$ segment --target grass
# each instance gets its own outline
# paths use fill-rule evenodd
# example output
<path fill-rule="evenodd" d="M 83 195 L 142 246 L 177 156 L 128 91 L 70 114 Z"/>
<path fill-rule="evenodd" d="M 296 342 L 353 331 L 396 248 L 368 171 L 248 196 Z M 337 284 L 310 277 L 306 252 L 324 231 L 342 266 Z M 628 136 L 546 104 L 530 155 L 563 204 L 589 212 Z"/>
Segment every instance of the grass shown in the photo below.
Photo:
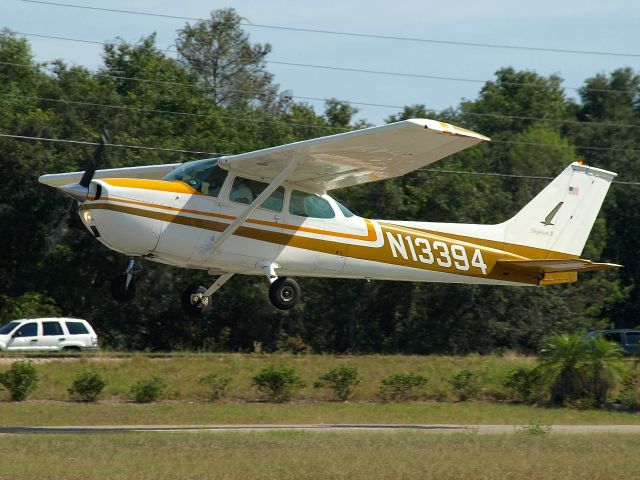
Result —
<path fill-rule="evenodd" d="M 363 379 L 351 398 L 354 402 L 378 400 L 378 388 L 383 378 L 393 373 L 404 372 L 414 372 L 429 378 L 421 398 L 435 400 L 455 400 L 456 396 L 448 380 L 459 370 L 467 369 L 478 373 L 483 385 L 479 398 L 506 399 L 508 394 L 501 385 L 502 378 L 514 367 L 533 363 L 534 359 L 520 356 L 506 357 L 473 355 L 464 357 L 442 356 L 362 356 L 234 354 L 195 354 L 152 357 L 143 355 L 123 356 L 112 356 L 105 353 L 77 358 L 62 357 L 51 359 L 33 358 L 40 377 L 40 386 L 30 395 L 30 399 L 49 400 L 67 400 L 69 396 L 67 390 L 77 375 L 88 370 L 96 370 L 108 381 L 101 398 L 112 401 L 126 401 L 132 383 L 157 375 L 168 381 L 167 397 L 174 400 L 205 400 L 208 394 L 206 387 L 198 383 L 199 377 L 212 373 L 233 378 L 228 393 L 233 399 L 243 401 L 260 399 L 259 395 L 251 383 L 251 378 L 261 369 L 269 364 L 284 364 L 295 369 L 307 386 L 296 395 L 296 400 L 329 400 L 334 397 L 328 389 L 314 389 L 312 385 L 323 373 L 342 364 L 356 365 Z M 0 369 L 12 362 L 12 357 L 1 357 Z"/>
<path fill-rule="evenodd" d="M 213 478 L 238 479 L 333 479 L 370 480 L 391 478 L 398 479 L 494 479 L 563 480 L 575 478 L 629 480 L 638 478 L 638 468 L 635 459 L 638 449 L 637 435 L 617 434 L 563 435 L 504 435 L 440 434 L 413 432 L 384 433 L 358 432 L 275 432 L 261 433 L 199 433 L 65 434 L 0 436 L 0 450 L 7 461 L 3 462 L 0 477 L 21 480 L 48 478 L 81 479 L 190 479 Z"/>
<path fill-rule="evenodd" d="M 61 402 L 29 402 L 0 402 L 0 426 L 120 425 L 201 424 L 285 424 L 357 423 L 440 424 L 446 423 L 467 424 L 511 424 L 515 425 L 554 424 L 640 424 L 640 414 L 635 413 L 559 408 L 540 408 L 524 405 L 477 402 L 354 403 L 314 402 L 283 404 L 228 402 L 224 403 L 209 403 L 167 402 L 150 404 L 114 403 L 89 404 Z"/>

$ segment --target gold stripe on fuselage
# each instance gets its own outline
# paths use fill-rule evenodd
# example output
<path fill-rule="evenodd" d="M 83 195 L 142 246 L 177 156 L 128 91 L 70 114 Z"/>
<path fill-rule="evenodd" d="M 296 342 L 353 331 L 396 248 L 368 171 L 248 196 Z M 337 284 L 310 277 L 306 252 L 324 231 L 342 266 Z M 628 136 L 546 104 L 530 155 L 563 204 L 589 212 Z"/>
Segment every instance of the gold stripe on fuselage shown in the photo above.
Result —
<path fill-rule="evenodd" d="M 246 238 L 323 253 L 431 271 L 507 281 L 538 284 L 540 279 L 527 274 L 493 268 L 498 260 L 532 258 L 517 251 L 507 251 L 503 249 L 504 243 L 399 226 L 384 222 L 379 223 L 383 241 L 381 245 L 360 245 L 296 235 L 297 231 L 349 240 L 369 241 L 373 244 L 379 241 L 372 220 L 364 219 L 367 226 L 367 235 L 359 235 L 251 219 L 247 219 L 246 224 L 274 227 L 284 231 L 267 230 L 247 225 L 239 228 L 234 234 Z M 107 200 L 89 203 L 81 206 L 81 210 L 106 209 L 132 215 L 156 219 L 177 224 L 214 231 L 222 231 L 229 225 L 222 220 L 232 221 L 237 217 L 209 212 L 179 208 L 132 200 L 111 197 Z M 486 274 L 476 269 L 460 270 L 434 262 L 427 264 L 417 261 L 417 255 L 403 257 L 392 251 L 388 235 L 399 235 L 401 240 L 410 244 L 421 241 L 446 243 L 448 248 L 455 245 L 465 249 L 467 255 L 470 259 L 474 249 L 480 249 L 487 267 Z M 182 182 L 167 182 L 148 180 L 142 182 L 136 178 L 135 182 L 117 182 L 123 186 L 138 185 L 141 189 L 143 184 L 155 190 L 157 186 L 165 186 L 165 191 L 189 193 L 181 188 Z M 530 248 L 516 245 L 508 245 L 515 250 L 519 250 L 523 253 L 530 253 Z M 204 216 L 212 219 L 196 218 L 185 214 Z M 533 258 L 540 258 L 541 251 Z M 116 182 L 109 180 L 109 183 L 115 186 Z M 552 281 L 552 277 L 547 276 L 547 281 Z M 412 251 L 415 246 L 408 246 Z"/>

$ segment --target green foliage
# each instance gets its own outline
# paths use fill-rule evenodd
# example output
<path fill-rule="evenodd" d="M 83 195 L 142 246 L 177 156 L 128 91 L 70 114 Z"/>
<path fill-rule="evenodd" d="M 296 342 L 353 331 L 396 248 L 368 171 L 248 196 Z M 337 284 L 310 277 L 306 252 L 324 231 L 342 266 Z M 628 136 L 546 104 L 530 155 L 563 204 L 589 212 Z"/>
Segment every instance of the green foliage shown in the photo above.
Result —
<path fill-rule="evenodd" d="M 199 383 L 205 387 L 206 387 L 208 396 L 211 401 L 216 401 L 223 398 L 226 394 L 232 378 L 212 373 L 199 378 Z"/>
<path fill-rule="evenodd" d="M 540 370 L 534 367 L 523 367 L 513 368 L 504 378 L 502 384 L 504 388 L 508 390 L 514 399 L 527 403 L 535 403 L 539 401 L 540 397 L 540 391 L 542 387 L 542 380 Z"/>
<path fill-rule="evenodd" d="M 82 372 L 74 379 L 72 385 L 68 390 L 68 392 L 72 398 L 86 402 L 95 402 L 106 385 L 106 382 L 102 376 L 96 371 Z"/>
<path fill-rule="evenodd" d="M 528 353 L 537 352 L 548 333 L 585 331 L 612 322 L 617 327 L 635 327 L 640 306 L 640 263 L 636 259 L 640 244 L 640 196 L 633 185 L 613 184 L 583 256 L 624 265 L 624 270 L 581 274 L 577 284 L 531 289 L 490 286 L 372 282 L 311 278 L 301 280 L 305 302 L 286 315 L 266 307 L 266 283 L 260 278 L 237 276 L 231 280 L 234 294 L 216 296 L 215 321 L 185 321 L 171 291 L 193 280 L 193 272 L 150 263 L 138 280 L 139 297 L 124 308 L 105 299 L 109 280 L 123 269 L 123 257 L 100 245 L 81 224 L 67 198 L 37 182 L 38 174 L 82 170 L 89 152 L 84 146 L 5 139 L 0 140 L 0 170 L 7 172 L 0 187 L 0 293 L 0 321 L 19 317 L 67 314 L 91 319 L 106 346 L 119 349 L 168 350 L 179 348 L 250 352 L 255 341 L 267 352 L 283 349 L 282 339 L 296 339 L 316 352 L 445 354 L 489 353 L 508 349 Z M 34 60 L 28 41 L 4 29 L 0 34 L 0 81 L 0 132 L 84 141 L 93 140 L 104 127 L 112 133 L 112 142 L 224 153 L 238 153 L 302 140 L 362 126 L 352 105 L 331 99 L 320 112 L 281 93 L 267 67 L 271 45 L 251 42 L 237 11 L 224 9 L 180 29 L 175 43 L 180 53 L 177 60 L 157 46 L 155 35 L 144 36 L 139 42 L 110 41 L 103 51 L 103 66 L 95 72 L 53 61 L 45 74 Z M 579 154 L 590 165 L 620 172 L 626 182 L 640 180 L 640 162 L 630 161 L 628 151 L 640 149 L 640 137 L 608 124 L 640 125 L 637 93 L 640 75 L 628 68 L 597 74 L 585 82 L 579 100 L 565 97 L 561 78 L 509 67 L 498 70 L 476 97 L 439 114 L 438 118 L 492 136 L 498 143 L 477 146 L 438 163 L 437 169 L 554 176 Z M 422 221 L 497 223 L 504 221 L 546 185 L 546 180 L 451 174 L 420 170 L 407 176 L 336 191 L 338 198 L 359 215 Z M 123 149 L 109 149 L 104 168 L 177 162 L 194 159 L 190 154 Z M 434 115 L 425 105 L 411 105 L 388 117 L 388 121 Z M 592 145 L 616 150 L 575 150 L 570 145 Z M 612 95 L 607 90 L 625 91 L 629 94 Z"/>
<path fill-rule="evenodd" d="M 304 387 L 305 383 L 301 380 L 295 370 L 281 365 L 276 367 L 272 363 L 258 372 L 252 379 L 253 385 L 271 401 L 278 402 L 285 402 L 290 400 L 296 391 Z"/>
<path fill-rule="evenodd" d="M 382 380 L 379 389 L 379 393 L 382 398 L 388 400 L 408 400 L 420 397 L 420 389 L 426 385 L 429 380 L 424 376 L 411 372 L 401 372 L 392 374 Z"/>
<path fill-rule="evenodd" d="M 130 390 L 130 398 L 137 403 L 150 403 L 156 401 L 161 398 L 167 386 L 165 380 L 158 376 L 152 376 L 151 378 L 140 380 L 134 384 L 132 386 Z"/>
<path fill-rule="evenodd" d="M 576 402 L 587 405 L 602 406 L 606 401 L 609 393 L 615 385 L 623 371 L 624 367 L 622 362 L 623 352 L 619 345 L 607 341 L 601 336 L 586 338 L 577 334 L 563 334 L 552 336 L 546 341 L 540 354 L 541 360 L 540 370 L 551 386 L 550 393 L 552 402 L 556 404 L 576 404 Z"/>
<path fill-rule="evenodd" d="M 341 365 L 320 376 L 318 381 L 314 383 L 314 387 L 317 388 L 327 387 L 332 389 L 337 399 L 345 402 L 350 397 L 354 389 L 361 381 L 360 375 L 356 366 L 350 365 Z"/>
<path fill-rule="evenodd" d="M 11 400 L 16 401 L 24 401 L 28 396 L 38 386 L 38 374 L 36 369 L 30 361 L 17 361 L 12 363 L 9 369 L 4 372 L 0 373 L 0 384 L 6 388 L 9 392 Z"/>
<path fill-rule="evenodd" d="M 534 424 L 522 426 L 516 430 L 516 433 L 527 435 L 531 435 L 535 436 L 542 435 L 548 435 L 551 431 L 551 426 L 535 423 Z"/>
<path fill-rule="evenodd" d="M 463 401 L 474 398 L 477 398 L 481 390 L 481 379 L 478 373 L 466 369 L 462 369 L 454 374 L 449 380 L 450 383 L 454 391 L 460 400 Z"/>

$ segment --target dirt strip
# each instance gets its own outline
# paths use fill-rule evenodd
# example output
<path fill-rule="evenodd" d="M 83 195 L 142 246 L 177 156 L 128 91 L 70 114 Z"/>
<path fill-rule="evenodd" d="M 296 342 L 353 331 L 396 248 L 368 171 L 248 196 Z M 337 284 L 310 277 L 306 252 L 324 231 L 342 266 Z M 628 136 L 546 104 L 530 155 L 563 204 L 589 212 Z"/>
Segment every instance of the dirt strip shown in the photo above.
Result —
<path fill-rule="evenodd" d="M 297 424 L 289 425 L 267 424 L 245 424 L 241 425 L 121 425 L 101 426 L 9 427 L 0 427 L 0 434 L 8 435 L 25 434 L 86 434 L 134 432 L 254 432 L 295 430 L 300 431 L 318 431 L 322 432 L 337 431 L 375 431 L 388 432 L 409 430 L 441 433 L 446 432 L 476 432 L 480 434 L 531 433 L 633 433 L 640 434 L 640 425 L 472 425 L 450 424 Z"/>

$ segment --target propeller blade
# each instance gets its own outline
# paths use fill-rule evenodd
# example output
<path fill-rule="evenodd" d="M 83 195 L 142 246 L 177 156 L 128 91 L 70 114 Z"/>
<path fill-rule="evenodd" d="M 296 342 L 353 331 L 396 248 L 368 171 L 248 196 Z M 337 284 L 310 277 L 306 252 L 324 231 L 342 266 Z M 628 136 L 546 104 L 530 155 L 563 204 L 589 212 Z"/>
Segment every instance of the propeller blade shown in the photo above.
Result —
<path fill-rule="evenodd" d="M 103 154 L 104 154 L 105 146 L 108 142 L 108 134 L 106 130 L 103 130 L 100 137 L 100 144 L 96 149 L 91 160 L 88 164 L 82 177 L 79 183 L 79 185 L 85 188 L 88 188 L 98 166 L 101 161 Z"/>

